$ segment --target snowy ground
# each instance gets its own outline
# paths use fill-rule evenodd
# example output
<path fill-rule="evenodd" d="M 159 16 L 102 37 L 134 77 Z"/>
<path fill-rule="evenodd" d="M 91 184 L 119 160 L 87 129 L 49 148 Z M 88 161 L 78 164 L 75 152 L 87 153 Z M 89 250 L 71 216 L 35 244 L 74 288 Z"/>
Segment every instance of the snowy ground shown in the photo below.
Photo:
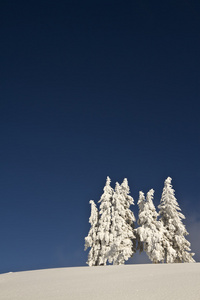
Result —
<path fill-rule="evenodd" d="M 132 299 L 161 300 L 168 299 L 172 300 L 179 299 L 196 300 L 200 299 L 200 263 L 188 264 L 183 264 L 133 265 L 117 266 L 95 267 L 84 267 L 70 268 L 50 269 L 24 272 L 10 273 L 0 275 L 0 299 L 5 300 L 9 299 L 16 300 L 63 300 L 61 299 L 70 300 L 74 299 L 79 300 L 99 300 L 97 299 L 120 300 Z"/>

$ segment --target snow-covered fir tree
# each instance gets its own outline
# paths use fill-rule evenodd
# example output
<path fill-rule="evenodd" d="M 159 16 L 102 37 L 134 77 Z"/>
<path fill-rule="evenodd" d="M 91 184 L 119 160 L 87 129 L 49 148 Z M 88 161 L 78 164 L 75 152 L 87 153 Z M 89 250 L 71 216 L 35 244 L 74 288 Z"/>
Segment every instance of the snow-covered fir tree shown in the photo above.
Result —
<path fill-rule="evenodd" d="M 143 249 L 153 263 L 157 263 L 164 260 L 164 256 L 163 241 L 163 232 L 164 228 L 161 222 L 157 220 L 158 214 L 153 203 L 154 190 L 152 189 L 147 193 L 146 200 L 143 192 L 139 192 L 139 201 L 138 199 L 139 213 L 138 223 L 139 227 L 136 230 L 138 241 L 138 248 L 142 253 Z"/>
<path fill-rule="evenodd" d="M 98 233 L 98 237 L 100 241 L 99 260 L 99 265 L 106 265 L 109 255 L 113 241 L 113 238 L 111 234 L 111 213 L 113 197 L 113 193 L 114 193 L 113 189 L 110 185 L 111 181 L 109 177 L 107 177 L 106 184 L 104 188 L 104 192 L 101 197 L 99 201 L 100 203 L 100 207 L 99 216 L 100 216 L 99 220 Z"/>
<path fill-rule="evenodd" d="M 108 259 L 110 263 L 117 264 L 117 265 L 124 264 L 126 260 L 127 260 L 132 256 L 135 251 L 135 237 L 133 232 L 135 219 L 134 215 L 129 208 L 131 204 L 134 204 L 133 198 L 129 194 L 129 188 L 127 179 L 124 180 L 121 186 L 116 182 L 115 190 L 113 196 L 111 212 L 111 233 L 110 231 L 111 248 Z"/>
<path fill-rule="evenodd" d="M 133 198 L 128 194 L 130 193 L 127 179 L 124 179 L 123 184 L 116 183 L 115 191 L 110 185 L 111 181 L 108 176 L 105 184 L 104 191 L 99 201 L 100 205 L 98 213 L 95 203 L 91 199 L 91 215 L 89 221 L 91 225 L 91 228 L 85 240 L 85 249 L 91 247 L 88 257 L 88 262 L 89 266 L 106 265 L 107 262 L 115 264 L 122 264 L 132 256 L 135 251 L 135 237 L 133 231 L 135 218 L 133 213 L 130 209 L 130 205 L 134 204 Z"/>
<path fill-rule="evenodd" d="M 138 225 L 142 227 L 144 223 L 144 218 L 142 217 L 144 208 L 145 201 L 146 201 L 144 193 L 141 190 L 139 193 L 139 198 L 137 203 L 139 208 L 138 219 L 137 224 L 138 222 Z M 140 232 L 139 228 L 135 229 L 135 232 L 138 245 L 137 246 L 137 250 L 139 250 L 139 253 L 143 252 L 143 242 L 140 237 Z"/>
<path fill-rule="evenodd" d="M 85 237 L 85 249 L 86 251 L 89 247 L 91 248 L 88 255 L 88 259 L 87 264 L 90 266 L 97 266 L 99 263 L 99 257 L 100 245 L 100 241 L 98 237 L 98 230 L 99 214 L 96 205 L 93 200 L 90 200 L 91 208 L 91 214 L 89 220 L 90 225 L 91 223 L 91 227 L 90 229 L 87 237 Z"/>
<path fill-rule="evenodd" d="M 134 230 L 135 225 L 134 223 L 136 220 L 134 214 L 130 209 L 130 205 L 134 205 L 134 199 L 129 195 L 130 193 L 130 189 L 128 185 L 128 181 L 125 177 L 121 185 L 121 192 L 125 200 L 124 203 L 125 203 L 124 205 L 126 212 L 126 221 Z"/>
<path fill-rule="evenodd" d="M 181 210 L 177 201 L 175 197 L 175 192 L 172 187 L 171 182 L 172 180 L 169 176 L 165 181 L 163 190 L 160 204 L 159 209 L 160 218 L 166 230 L 165 231 L 165 260 L 167 263 L 178 262 L 195 262 L 192 256 L 195 254 L 190 252 L 191 251 L 190 246 L 190 242 L 185 239 L 185 237 L 188 233 L 185 227 L 182 222 L 182 219 L 185 219 L 185 216 L 180 212 Z M 173 247 L 173 251 L 171 250 Z"/>
<path fill-rule="evenodd" d="M 130 189 L 129 187 L 127 178 L 124 178 L 124 179 L 121 185 L 121 190 L 123 195 L 125 199 L 125 205 L 126 217 L 125 217 L 127 224 L 129 224 L 131 226 L 133 233 L 134 233 L 135 227 L 135 223 L 136 219 L 133 212 L 131 211 L 130 206 L 133 205 L 134 205 L 134 198 L 129 195 L 130 193 Z M 136 251 L 136 238 L 135 233 L 134 236 L 132 240 L 133 244 L 133 255 Z"/>

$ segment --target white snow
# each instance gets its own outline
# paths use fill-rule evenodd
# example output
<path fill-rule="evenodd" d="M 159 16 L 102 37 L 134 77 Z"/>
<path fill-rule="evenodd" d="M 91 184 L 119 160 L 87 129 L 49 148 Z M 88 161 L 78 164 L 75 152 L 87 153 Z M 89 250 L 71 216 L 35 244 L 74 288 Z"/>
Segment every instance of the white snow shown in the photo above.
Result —
<path fill-rule="evenodd" d="M 195 300 L 200 299 L 200 263 L 190 263 L 180 264 L 175 264 L 128 265 L 114 266 L 84 267 L 69 268 L 51 269 L 1 274 L 0 277 L 0 299 L 3 300 L 78 300 L 128 300 L 132 299 L 143 300 L 145 299 L 150 300 L 180 300 Z"/>

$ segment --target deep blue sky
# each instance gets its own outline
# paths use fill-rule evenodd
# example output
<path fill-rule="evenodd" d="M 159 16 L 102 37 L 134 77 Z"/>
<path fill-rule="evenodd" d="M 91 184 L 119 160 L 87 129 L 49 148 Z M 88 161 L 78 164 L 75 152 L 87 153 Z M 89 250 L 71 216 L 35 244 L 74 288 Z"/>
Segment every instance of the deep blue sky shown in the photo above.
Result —
<path fill-rule="evenodd" d="M 200 165 L 199 161 L 200 141 L 200 1 L 149 1 L 145 0 L 127 1 L 105 0 L 89 1 L 20 1 L 2 0 L 0 4 L 0 135 L 1 139 L 0 156 L 1 161 L 0 186 L 0 273 L 14 271 L 44 268 L 86 265 L 87 254 L 84 250 L 84 238 L 89 231 L 90 199 L 99 200 L 107 175 L 111 177 L 113 186 L 127 177 L 135 203 L 134 212 L 137 217 L 137 204 L 139 190 L 146 192 L 151 188 L 155 188 L 155 206 L 159 204 L 164 180 L 171 175 L 177 199 L 186 217 L 186 226 L 190 234 L 188 238 L 192 243 L 192 249 L 196 254 L 196 260 L 200 261 L 200 194 L 199 190 L 200 176 Z M 146 262 L 145 256 L 140 257 L 137 253 L 130 263 Z"/>

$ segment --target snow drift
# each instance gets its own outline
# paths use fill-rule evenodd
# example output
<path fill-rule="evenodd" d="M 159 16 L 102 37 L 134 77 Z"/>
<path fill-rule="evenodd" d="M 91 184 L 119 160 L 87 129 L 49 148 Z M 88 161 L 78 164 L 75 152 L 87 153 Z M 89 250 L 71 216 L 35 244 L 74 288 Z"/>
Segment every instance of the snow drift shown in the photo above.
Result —
<path fill-rule="evenodd" d="M 50 269 L 2 274 L 0 276 L 0 299 L 5 300 L 11 299 L 20 300 L 55 300 L 80 300 L 96 300 L 100 299 L 119 300 L 128 300 L 133 299 L 142 300 L 146 299 L 151 300 L 177 299 L 186 300 L 200 299 L 200 263 L 192 263 L 188 264 L 168 264 L 136 265 L 108 266 L 100 267 L 85 267 Z"/>

